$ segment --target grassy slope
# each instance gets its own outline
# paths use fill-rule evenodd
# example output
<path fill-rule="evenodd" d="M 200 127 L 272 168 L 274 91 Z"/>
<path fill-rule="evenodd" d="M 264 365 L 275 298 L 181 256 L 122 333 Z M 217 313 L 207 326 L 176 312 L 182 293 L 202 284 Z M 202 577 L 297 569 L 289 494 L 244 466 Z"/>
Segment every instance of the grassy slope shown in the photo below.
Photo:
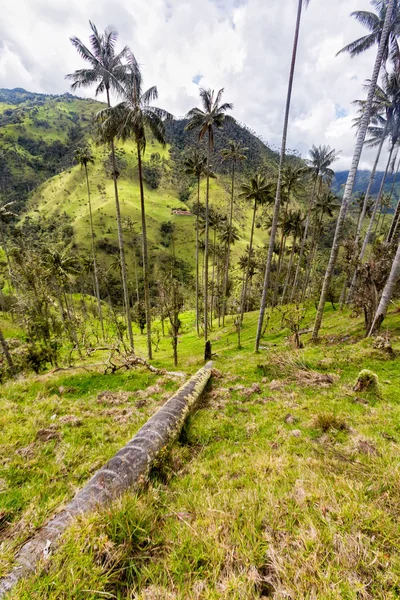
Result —
<path fill-rule="evenodd" d="M 89 214 L 86 183 L 84 172 L 77 166 L 54 177 L 46 182 L 32 195 L 28 211 L 29 216 L 60 214 L 65 211 L 72 219 L 77 243 L 81 248 L 90 249 L 89 226 Z M 179 200 L 176 189 L 163 186 L 155 190 L 145 185 L 145 196 L 148 237 L 157 250 L 160 246 L 160 224 L 165 221 L 174 222 L 176 229 L 176 254 L 194 266 L 195 262 L 195 216 L 185 217 L 171 214 L 171 209 L 178 208 L 187 209 L 186 205 Z M 103 165 L 106 154 L 104 148 L 92 147 L 97 162 L 90 169 L 90 182 L 94 225 L 97 239 L 104 239 L 116 245 L 116 225 L 114 191 L 114 185 L 111 178 L 107 178 Z M 125 153 L 122 158 L 128 163 L 118 182 L 122 218 L 130 217 L 135 225 L 135 232 L 139 234 L 141 221 L 139 187 L 136 154 L 133 142 L 128 142 L 120 147 Z M 243 253 L 249 240 L 251 209 L 242 205 L 240 212 L 240 220 L 236 223 L 242 236 L 232 251 L 234 258 Z M 219 180 L 212 180 L 210 184 L 211 205 L 224 215 L 228 212 L 229 197 Z M 145 160 L 149 160 L 150 155 L 155 152 L 168 159 L 169 155 L 168 147 L 164 149 L 155 141 L 148 145 Z M 256 229 L 255 236 L 255 244 L 262 246 L 265 242 L 265 235 Z M 205 190 L 205 181 L 201 186 L 201 200 L 204 204 Z M 102 261 L 107 264 L 111 256 L 101 253 Z M 197 197 L 194 192 L 188 205 L 196 204 Z M 129 234 L 125 232 L 125 239 L 129 242 Z M 133 260 L 128 258 L 128 265 L 133 265 Z M 127 248 L 128 257 L 132 252 Z"/>
<path fill-rule="evenodd" d="M 190 599 L 318 598 L 325 599 L 394 599 L 399 597 L 400 537 L 398 514 L 400 507 L 400 474 L 399 469 L 400 417 L 399 362 L 373 349 L 371 340 L 363 340 L 361 321 L 328 309 L 325 317 L 322 344 L 295 351 L 286 343 L 287 330 L 281 329 L 279 314 L 271 318 L 262 353 L 256 357 L 252 351 L 257 314 L 246 316 L 242 351 L 236 350 L 236 337 L 231 321 L 224 330 L 213 332 L 213 349 L 217 352 L 216 365 L 224 377 L 215 380 L 202 408 L 193 416 L 183 438 L 162 458 L 146 489 L 136 497 L 129 494 L 111 508 L 82 520 L 65 535 L 63 546 L 35 578 L 21 584 L 11 597 L 19 600 L 83 598 Z M 191 330 L 192 315 L 185 315 L 186 329 L 180 342 L 181 367 L 190 373 L 200 367 L 202 343 Z M 370 368 L 379 375 L 382 397 L 351 389 L 361 368 Z M 28 409 L 35 392 L 22 402 L 17 382 L 5 386 L 6 409 L 14 414 Z M 30 441 L 37 429 L 47 424 L 53 407 L 41 404 L 34 421 L 26 424 Z M 392 313 L 386 321 L 396 350 L 400 352 L 398 313 Z M 171 366 L 169 339 L 163 339 L 154 364 Z M 63 442 L 47 444 L 50 460 L 64 464 Z M 336 375 L 333 385 L 322 386 L 309 377 L 314 371 Z M 96 387 L 78 403 L 88 402 L 91 414 L 100 410 L 89 401 L 97 393 L 99 383 L 95 375 Z M 62 378 L 46 380 L 47 392 L 53 393 Z M 71 413 L 77 399 L 63 399 L 63 410 Z M 13 438 L 14 448 L 24 446 L 29 439 L 20 440 Z M 305 328 L 313 319 L 312 308 L 304 321 Z M 260 392 L 247 389 L 256 382 L 260 387 Z M 19 464 L 20 477 L 28 472 Z M 116 380 L 115 388 L 128 382 Z"/>

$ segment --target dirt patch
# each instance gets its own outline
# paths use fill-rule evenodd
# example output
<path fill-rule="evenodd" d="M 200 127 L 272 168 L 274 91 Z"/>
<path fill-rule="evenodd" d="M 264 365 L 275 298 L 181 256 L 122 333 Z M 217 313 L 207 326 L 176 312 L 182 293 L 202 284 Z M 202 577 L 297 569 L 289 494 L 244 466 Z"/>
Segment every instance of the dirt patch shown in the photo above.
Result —
<path fill-rule="evenodd" d="M 66 415 L 59 418 L 59 423 L 69 425 L 72 427 L 76 427 L 81 426 L 83 422 L 82 419 L 76 416 L 71 414 L 72 415 Z"/>
<path fill-rule="evenodd" d="M 269 386 L 270 390 L 275 391 L 279 391 L 283 389 L 285 384 L 284 383 L 283 381 L 276 380 L 272 380 L 269 384 Z"/>
<path fill-rule="evenodd" d="M 54 439 L 56 440 L 60 440 L 62 436 L 60 432 L 56 429 L 53 427 L 49 427 L 51 428 L 44 428 L 38 431 L 36 436 L 36 440 L 39 441 L 44 442 L 48 442 Z"/>
<path fill-rule="evenodd" d="M 35 453 L 35 448 L 36 446 L 34 442 L 27 446 L 16 450 L 16 454 L 24 458 L 33 458 L 33 457 Z"/>
<path fill-rule="evenodd" d="M 116 392 L 107 391 L 103 391 L 98 394 L 97 399 L 97 403 L 101 404 L 114 405 L 119 405 L 127 403 L 130 399 L 136 393 L 120 391 Z"/>
<path fill-rule="evenodd" d="M 103 415 L 110 418 L 113 422 L 123 424 L 131 420 L 134 413 L 134 410 L 131 408 L 125 408 L 121 409 L 115 408 L 111 408 L 103 411 L 102 412 Z"/>
<path fill-rule="evenodd" d="M 370 456 L 375 456 L 379 455 L 379 453 L 377 449 L 373 443 L 367 440 L 363 439 L 359 439 L 356 444 L 356 447 L 359 453 L 367 455 Z"/>
<path fill-rule="evenodd" d="M 222 379 L 223 377 L 223 376 L 222 372 L 215 368 L 214 367 L 211 371 L 211 376 L 216 379 Z"/>
<path fill-rule="evenodd" d="M 297 383 L 302 386 L 323 387 L 328 387 L 338 380 L 338 375 L 321 373 L 311 370 L 298 370 L 294 375 Z"/>

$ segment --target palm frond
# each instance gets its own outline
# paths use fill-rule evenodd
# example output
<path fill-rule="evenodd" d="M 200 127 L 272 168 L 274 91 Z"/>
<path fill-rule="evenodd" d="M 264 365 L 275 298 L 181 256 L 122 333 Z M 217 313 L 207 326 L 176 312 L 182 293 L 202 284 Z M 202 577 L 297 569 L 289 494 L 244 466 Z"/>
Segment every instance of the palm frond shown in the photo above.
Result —
<path fill-rule="evenodd" d="M 158 99 L 158 91 L 156 86 L 153 86 L 147 90 L 143 95 L 143 103 L 146 105 L 150 104 L 150 102 L 151 102 Z"/>

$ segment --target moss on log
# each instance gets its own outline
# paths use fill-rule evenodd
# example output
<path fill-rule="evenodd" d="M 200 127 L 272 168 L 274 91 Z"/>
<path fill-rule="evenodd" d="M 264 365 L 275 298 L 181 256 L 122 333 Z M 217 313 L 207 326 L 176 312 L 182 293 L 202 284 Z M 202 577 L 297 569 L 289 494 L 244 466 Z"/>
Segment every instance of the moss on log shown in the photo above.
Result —
<path fill-rule="evenodd" d="M 55 516 L 43 527 L 22 547 L 17 556 L 15 565 L 9 574 L 0 580 L 0 598 L 4 598 L 5 594 L 17 584 L 19 580 L 33 572 L 39 560 L 47 558 L 55 546 L 59 538 L 74 518 L 94 510 L 98 506 L 107 504 L 127 490 L 137 485 L 148 472 L 152 463 L 162 449 L 178 436 L 187 417 L 200 398 L 211 376 L 212 362 L 209 362 L 201 369 L 172 396 L 146 423 L 138 432 L 105 466 L 101 468 L 75 496 L 62 511 Z"/>

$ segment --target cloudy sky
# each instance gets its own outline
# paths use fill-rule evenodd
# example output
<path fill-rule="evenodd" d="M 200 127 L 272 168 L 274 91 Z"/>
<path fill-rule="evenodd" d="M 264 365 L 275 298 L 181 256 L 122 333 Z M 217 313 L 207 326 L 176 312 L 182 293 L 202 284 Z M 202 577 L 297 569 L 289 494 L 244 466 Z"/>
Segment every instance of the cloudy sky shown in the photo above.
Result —
<path fill-rule="evenodd" d="M 198 87 L 225 88 L 224 100 L 234 103 L 233 116 L 253 129 L 272 146 L 279 146 L 296 14 L 297 0 L 8 0 L 3 10 L 0 25 L 0 87 L 23 87 L 31 91 L 47 93 L 63 93 L 69 90 L 64 75 L 83 66 L 69 39 L 73 34 L 87 42 L 89 33 L 88 20 L 94 21 L 100 30 L 111 24 L 119 31 L 121 44 L 130 46 L 143 68 L 145 84 L 159 86 L 159 105 L 180 117 L 198 103 Z M 351 127 L 354 110 L 352 100 L 366 97 L 362 84 L 371 75 L 376 49 L 354 59 L 346 55 L 335 56 L 337 51 L 347 43 L 363 35 L 366 31 L 349 14 L 354 10 L 371 10 L 369 0 L 312 0 L 303 16 L 293 96 L 288 146 L 298 149 L 305 158 L 311 145 L 328 144 L 341 152 L 341 158 L 335 165 L 336 170 L 347 169 L 350 163 L 354 144 L 354 131 Z M 360 168 L 370 168 L 373 155 L 367 151 L 362 158 Z M 87 89 L 81 95 L 92 95 Z"/>

